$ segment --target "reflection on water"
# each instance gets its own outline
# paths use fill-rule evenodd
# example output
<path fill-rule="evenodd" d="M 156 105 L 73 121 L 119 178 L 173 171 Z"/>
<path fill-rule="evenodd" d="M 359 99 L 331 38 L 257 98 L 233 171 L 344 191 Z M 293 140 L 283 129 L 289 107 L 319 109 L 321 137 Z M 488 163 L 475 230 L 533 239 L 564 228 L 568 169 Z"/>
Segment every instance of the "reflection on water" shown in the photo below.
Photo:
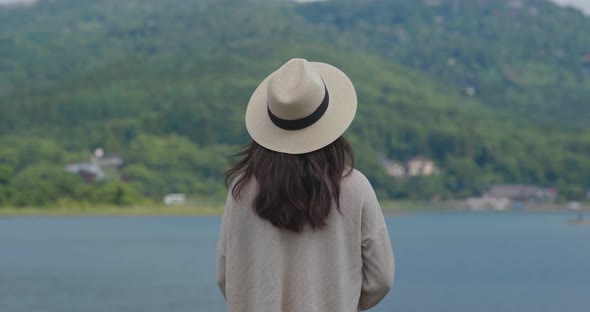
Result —
<path fill-rule="evenodd" d="M 18 312 L 49 311 L 61 312 L 78 311 L 225 311 L 224 301 L 216 288 L 214 279 L 215 249 L 220 218 L 176 217 L 149 217 L 49 218 L 0 218 L 0 311 Z M 539 311 L 587 311 L 588 303 L 585 298 L 590 287 L 590 226 L 571 226 L 567 221 L 572 216 L 561 214 L 420 214 L 387 218 L 398 264 L 394 290 L 375 311 L 481 311 Z"/>

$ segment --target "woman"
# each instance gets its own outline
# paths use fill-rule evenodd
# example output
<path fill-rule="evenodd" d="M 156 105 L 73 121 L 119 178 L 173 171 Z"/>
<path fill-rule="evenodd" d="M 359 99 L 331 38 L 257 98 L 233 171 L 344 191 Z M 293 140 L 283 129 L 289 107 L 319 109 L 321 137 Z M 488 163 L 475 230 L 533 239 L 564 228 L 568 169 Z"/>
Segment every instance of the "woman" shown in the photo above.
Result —
<path fill-rule="evenodd" d="M 222 221 L 217 255 L 217 281 L 231 312 L 315 312 L 341 312 L 366 310 L 379 303 L 393 286 L 394 260 L 389 237 L 377 198 L 368 180 L 358 171 L 353 168 L 354 158 L 352 149 L 342 136 L 355 117 L 357 102 L 354 87 L 346 75 L 331 65 L 293 58 L 264 80 L 251 97 L 246 114 L 246 127 L 253 140 L 238 155 L 244 157 L 228 171 L 227 178 L 231 183 Z"/>

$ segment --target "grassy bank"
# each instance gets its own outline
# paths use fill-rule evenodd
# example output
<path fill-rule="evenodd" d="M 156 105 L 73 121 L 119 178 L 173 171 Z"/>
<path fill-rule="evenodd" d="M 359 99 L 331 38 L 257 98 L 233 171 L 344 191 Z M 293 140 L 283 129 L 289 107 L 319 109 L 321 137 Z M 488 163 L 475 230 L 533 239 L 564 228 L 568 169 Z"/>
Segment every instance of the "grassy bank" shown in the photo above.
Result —
<path fill-rule="evenodd" d="M 210 205 L 196 206 L 192 205 L 176 206 L 154 205 L 146 205 L 142 206 L 85 206 L 53 207 L 46 207 L 42 208 L 36 207 L 0 207 L 0 216 L 167 216 L 204 216 L 221 215 L 223 210 L 222 205 Z"/>
<path fill-rule="evenodd" d="M 0 216 L 167 216 L 210 216 L 221 215 L 223 212 L 223 203 L 219 202 L 210 202 L 202 204 L 194 204 L 190 203 L 182 206 L 168 206 L 161 204 L 152 204 L 129 206 L 89 205 L 68 205 L 56 207 L 0 207 Z M 383 201 L 381 204 L 385 214 L 393 214 L 420 211 L 447 210 L 450 208 L 428 202 L 406 201 Z"/>
<path fill-rule="evenodd" d="M 0 207 L 0 217 L 7 216 L 220 216 L 223 212 L 223 202 L 217 201 L 192 201 L 182 206 L 167 206 L 163 204 L 153 203 L 131 206 L 95 205 L 73 205 L 70 203 L 66 205 L 51 207 Z M 420 201 L 399 201 L 385 200 L 381 202 L 381 206 L 385 215 L 394 215 L 421 212 L 442 212 L 463 211 L 467 210 L 457 201 L 432 202 Z M 523 211 L 571 211 L 566 204 L 560 204 L 542 205 L 538 204 L 536 205 L 527 205 Z M 581 207 L 582 211 L 590 211 L 590 203 L 583 203 Z"/>

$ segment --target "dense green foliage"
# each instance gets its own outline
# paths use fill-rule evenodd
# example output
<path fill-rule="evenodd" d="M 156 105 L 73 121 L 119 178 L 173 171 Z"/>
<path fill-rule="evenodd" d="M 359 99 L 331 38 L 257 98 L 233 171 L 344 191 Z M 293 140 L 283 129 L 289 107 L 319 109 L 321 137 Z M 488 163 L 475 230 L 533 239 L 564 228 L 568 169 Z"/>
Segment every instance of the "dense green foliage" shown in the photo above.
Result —
<path fill-rule="evenodd" d="M 478 1 L 425 0 L 363 1 L 329 1 L 302 6 L 298 9 L 308 20 L 322 29 L 328 39 L 336 34 L 353 49 L 369 52 L 425 72 L 431 77 L 446 82 L 458 93 L 472 87 L 482 103 L 502 112 L 533 120 L 585 126 L 590 118 L 590 108 L 587 104 L 590 94 L 590 20 L 577 10 L 559 8 L 549 1 L 541 0 L 516 1 L 512 0 Z"/>
<path fill-rule="evenodd" d="M 579 198 L 590 183 L 590 106 L 589 66 L 583 55 L 590 52 L 590 21 L 574 10 L 559 8 L 544 1 L 527 1 L 527 8 L 507 9 L 507 1 L 442 1 L 438 7 L 425 6 L 423 1 L 350 1 L 301 4 L 280 1 L 194 0 L 46 0 L 30 8 L 0 9 L 0 205 L 56 205 L 67 201 L 124 205 L 154 199 L 175 191 L 198 197 L 223 198 L 222 173 L 234 148 L 248 141 L 242 119 L 251 92 L 267 74 L 293 56 L 332 63 L 344 70 L 354 82 L 360 99 L 357 117 L 347 136 L 356 148 L 359 168 L 367 174 L 382 195 L 397 198 L 445 198 L 477 194 L 491 183 L 529 183 L 559 187 L 564 198 Z M 63 169 L 67 163 L 86 161 L 96 146 L 126 159 L 122 170 L 108 173 L 110 179 L 90 184 Z M 443 171 L 438 176 L 397 179 L 387 176 L 379 160 L 381 156 L 402 161 L 417 156 L 431 157 Z M 474 88 L 473 96 L 465 95 L 465 88 Z"/>

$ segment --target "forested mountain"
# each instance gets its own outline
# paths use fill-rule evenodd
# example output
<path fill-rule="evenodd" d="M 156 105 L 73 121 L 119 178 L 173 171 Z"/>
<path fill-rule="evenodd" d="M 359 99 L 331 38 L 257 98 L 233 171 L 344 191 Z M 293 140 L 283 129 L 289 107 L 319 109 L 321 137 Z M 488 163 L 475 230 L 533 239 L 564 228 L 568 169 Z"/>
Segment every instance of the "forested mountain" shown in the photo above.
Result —
<path fill-rule="evenodd" d="M 127 204 L 150 198 L 158 200 L 165 194 L 178 191 L 199 197 L 223 197 L 222 171 L 230 163 L 226 156 L 249 139 L 242 122 L 249 96 L 262 79 L 292 56 L 335 64 L 351 76 L 359 96 L 359 112 L 347 136 L 356 147 L 359 168 L 365 172 L 382 195 L 397 198 L 444 198 L 476 194 L 492 183 L 529 183 L 559 187 L 564 198 L 580 198 L 590 182 L 590 125 L 589 86 L 590 20 L 574 10 L 561 8 L 544 1 L 399 0 L 391 1 L 330 1 L 304 4 L 281 1 L 191 0 L 44 0 L 29 8 L 0 8 L 0 205 L 40 205 L 73 201 Z M 107 154 L 122 156 L 126 163 L 102 182 L 88 183 L 63 169 L 67 163 L 87 161 L 93 149 L 103 147 Z M 381 159 L 404 161 L 417 156 L 432 158 L 441 170 L 439 175 L 398 179 L 386 176 Z"/>
<path fill-rule="evenodd" d="M 329 1 L 302 6 L 298 10 L 307 20 L 323 29 L 326 37 L 333 37 L 335 33 L 352 48 L 379 55 L 388 60 L 400 63 L 427 73 L 432 78 L 451 83 L 457 92 L 467 92 L 476 95 L 485 104 L 499 111 L 515 114 L 524 118 L 568 125 L 588 126 L 590 118 L 590 107 L 587 103 L 590 96 L 590 20 L 579 11 L 560 8 L 546 0 L 486 0 L 470 1 L 448 0 L 396 0 L 392 1 Z"/>

